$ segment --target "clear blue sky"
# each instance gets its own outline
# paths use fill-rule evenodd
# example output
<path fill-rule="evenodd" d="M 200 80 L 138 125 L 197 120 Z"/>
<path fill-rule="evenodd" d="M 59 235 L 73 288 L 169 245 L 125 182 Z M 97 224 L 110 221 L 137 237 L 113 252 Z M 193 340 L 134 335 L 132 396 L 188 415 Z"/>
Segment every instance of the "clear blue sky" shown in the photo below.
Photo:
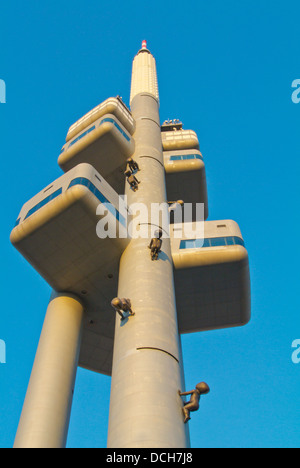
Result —
<path fill-rule="evenodd" d="M 161 119 L 178 118 L 184 122 L 184 128 L 197 131 L 206 164 L 209 196 L 210 219 L 235 219 L 240 225 L 250 256 L 252 296 L 252 321 L 245 327 L 183 336 L 183 347 L 187 390 L 200 380 L 206 380 L 211 387 L 211 394 L 203 399 L 201 411 L 194 414 L 190 424 L 192 447 L 299 447 L 300 367 L 292 362 L 292 342 L 300 337 L 299 274 L 299 210 L 300 106 L 291 102 L 292 80 L 300 79 L 299 40 L 300 1 L 243 0 L 127 1 L 116 0 L 112 2 L 68 0 L 61 1 L 13 0 L 2 3 L 0 17 L 0 76 L 7 84 L 7 104 L 0 104 L 1 206 L 1 285 L 0 339 L 6 342 L 8 363 L 0 365 L 0 448 L 12 446 L 51 289 L 9 243 L 9 235 L 22 204 L 60 175 L 57 158 L 69 126 L 90 109 L 110 96 L 121 95 L 128 105 L 132 60 L 144 38 L 157 61 L 161 106 Z M 110 385 L 110 378 L 79 369 L 78 373 L 68 440 L 68 447 L 106 447 Z"/>

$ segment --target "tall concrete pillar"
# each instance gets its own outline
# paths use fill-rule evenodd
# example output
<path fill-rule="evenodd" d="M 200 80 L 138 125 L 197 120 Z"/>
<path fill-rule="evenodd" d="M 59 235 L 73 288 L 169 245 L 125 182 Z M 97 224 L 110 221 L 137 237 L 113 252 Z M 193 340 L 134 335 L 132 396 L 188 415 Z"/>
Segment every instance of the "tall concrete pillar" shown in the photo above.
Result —
<path fill-rule="evenodd" d="M 66 444 L 70 415 L 80 348 L 83 318 L 83 306 L 78 298 L 68 294 L 58 294 L 50 301 L 47 311 L 25 400 L 14 444 L 14 448 L 63 448 Z"/>
<path fill-rule="evenodd" d="M 123 298 L 130 298 L 135 315 L 121 322 L 118 314 L 116 319 L 108 440 L 108 448 L 151 448 L 155 447 L 174 448 L 184 448 L 189 446 L 188 427 L 183 423 L 182 402 L 177 390 L 184 388 L 180 342 L 178 331 L 173 276 L 173 268 L 170 241 L 167 237 L 163 239 L 162 251 L 157 260 L 151 261 L 149 246 L 152 232 L 160 226 L 151 226 L 151 219 L 148 219 L 149 234 L 147 238 L 139 238 L 133 239 L 122 256 L 120 265 L 118 297 Z M 146 205 L 150 215 L 152 203 L 166 203 L 165 174 L 163 160 L 155 63 L 149 51 L 141 50 L 134 61 L 131 101 L 131 110 L 136 122 L 135 140 L 136 148 L 133 158 L 139 165 L 140 169 L 136 176 L 140 183 L 135 193 L 126 186 L 129 207 L 134 203 L 142 203 Z M 146 220 L 140 224 L 148 224 Z"/>

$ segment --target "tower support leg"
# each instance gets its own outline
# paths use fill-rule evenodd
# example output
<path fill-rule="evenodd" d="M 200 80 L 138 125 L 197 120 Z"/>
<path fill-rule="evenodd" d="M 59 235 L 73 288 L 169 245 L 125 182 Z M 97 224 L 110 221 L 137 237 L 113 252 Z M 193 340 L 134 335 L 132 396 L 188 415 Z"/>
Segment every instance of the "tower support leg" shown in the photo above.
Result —
<path fill-rule="evenodd" d="M 78 298 L 72 295 L 59 293 L 49 303 L 34 363 L 28 388 L 14 444 L 14 448 L 63 448 L 66 444 L 75 380 L 79 357 L 83 317 L 83 306 Z"/>

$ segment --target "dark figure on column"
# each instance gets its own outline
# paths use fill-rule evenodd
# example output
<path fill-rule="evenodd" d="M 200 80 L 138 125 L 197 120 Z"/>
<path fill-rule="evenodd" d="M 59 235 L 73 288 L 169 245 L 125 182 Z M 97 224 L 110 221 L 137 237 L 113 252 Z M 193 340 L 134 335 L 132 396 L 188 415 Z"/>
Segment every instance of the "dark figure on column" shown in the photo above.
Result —
<path fill-rule="evenodd" d="M 198 410 L 200 405 L 200 403 L 199 405 L 201 395 L 202 395 L 206 394 L 210 392 L 210 388 L 209 387 L 205 382 L 200 382 L 202 383 L 197 384 L 195 389 L 189 392 L 183 392 L 179 391 L 179 395 L 182 396 L 191 395 L 191 400 L 185 403 L 184 404 L 183 410 L 184 418 L 184 423 L 186 423 L 191 419 L 190 416 L 190 412 L 193 412 Z"/>
<path fill-rule="evenodd" d="M 126 319 L 127 317 L 128 316 L 132 316 L 136 314 L 132 311 L 130 299 L 121 298 L 115 298 L 111 301 L 111 305 L 120 316 L 122 321 Z"/>
<path fill-rule="evenodd" d="M 131 158 L 130 157 L 127 161 L 126 172 L 129 170 L 133 174 L 134 174 L 139 171 L 139 167 L 138 163 Z"/>
<path fill-rule="evenodd" d="M 138 189 L 138 186 L 139 182 L 136 178 L 131 172 L 130 170 L 126 171 L 125 174 L 126 178 L 127 176 L 127 180 L 130 186 L 135 193 Z"/>
<path fill-rule="evenodd" d="M 155 235 L 156 237 L 152 239 L 149 247 L 151 251 L 151 259 L 153 260 L 157 260 L 158 258 L 158 256 L 161 251 L 162 244 L 162 240 L 161 238 L 163 234 L 163 232 L 161 229 L 157 231 L 156 230 Z"/>

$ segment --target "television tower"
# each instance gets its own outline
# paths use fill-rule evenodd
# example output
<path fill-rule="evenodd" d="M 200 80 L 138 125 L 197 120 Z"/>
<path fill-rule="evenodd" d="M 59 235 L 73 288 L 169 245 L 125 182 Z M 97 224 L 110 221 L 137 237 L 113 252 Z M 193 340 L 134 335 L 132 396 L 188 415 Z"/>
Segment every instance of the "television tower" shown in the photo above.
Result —
<path fill-rule="evenodd" d="M 107 99 L 71 126 L 57 163 L 65 173 L 24 205 L 11 234 L 11 242 L 53 288 L 15 440 L 15 447 L 64 447 L 66 443 L 77 365 L 111 376 L 111 394 L 107 448 L 189 448 L 188 408 L 197 409 L 183 400 L 185 387 L 180 334 L 243 325 L 250 320 L 250 288 L 248 256 L 240 229 L 233 220 L 207 221 L 208 210 L 205 168 L 196 133 L 183 127 L 179 120 L 160 122 L 158 85 L 155 59 L 144 41 L 133 62 L 129 110 L 120 97 Z M 188 204 L 202 204 L 202 221 L 193 211 L 188 223 L 176 216 L 188 212 Z M 209 388 L 203 383 L 192 393 L 196 399 Z M 114 235 L 103 236 L 103 226 L 115 225 Z M 136 236 L 128 235 L 128 221 L 140 233 Z"/>

